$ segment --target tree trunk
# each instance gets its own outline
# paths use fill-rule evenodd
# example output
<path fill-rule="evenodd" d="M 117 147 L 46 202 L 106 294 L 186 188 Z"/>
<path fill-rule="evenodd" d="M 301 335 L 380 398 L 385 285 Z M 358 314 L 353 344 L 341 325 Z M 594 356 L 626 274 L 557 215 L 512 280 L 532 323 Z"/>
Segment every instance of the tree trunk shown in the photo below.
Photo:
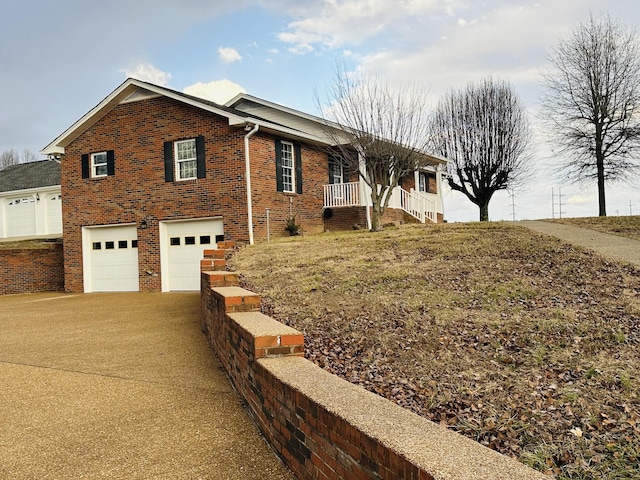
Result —
<path fill-rule="evenodd" d="M 598 194 L 599 212 L 599 216 L 607 216 L 606 211 L 605 183 L 604 167 L 604 163 L 603 159 L 599 158 L 597 160 L 597 178 Z"/>
<path fill-rule="evenodd" d="M 480 221 L 489 221 L 489 202 L 487 202 L 479 205 Z"/>
<path fill-rule="evenodd" d="M 372 208 L 372 213 L 371 220 L 372 224 L 371 231 L 374 232 L 381 231 L 383 230 L 382 219 L 382 214 L 380 210 L 380 206 L 375 204 L 374 204 Z"/>

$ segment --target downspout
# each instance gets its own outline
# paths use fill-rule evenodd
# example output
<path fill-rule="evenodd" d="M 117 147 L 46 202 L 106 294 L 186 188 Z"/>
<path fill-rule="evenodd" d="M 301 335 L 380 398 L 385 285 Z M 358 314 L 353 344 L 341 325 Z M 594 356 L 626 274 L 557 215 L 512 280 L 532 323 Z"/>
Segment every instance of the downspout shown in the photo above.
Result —
<path fill-rule="evenodd" d="M 250 246 L 254 244 L 253 222 L 252 207 L 252 195 L 251 182 L 250 163 L 249 140 L 259 129 L 259 125 L 257 124 L 244 136 L 245 156 L 246 184 L 247 196 L 248 224 L 249 242 Z M 251 127 L 248 123 L 244 129 L 250 129 Z"/>

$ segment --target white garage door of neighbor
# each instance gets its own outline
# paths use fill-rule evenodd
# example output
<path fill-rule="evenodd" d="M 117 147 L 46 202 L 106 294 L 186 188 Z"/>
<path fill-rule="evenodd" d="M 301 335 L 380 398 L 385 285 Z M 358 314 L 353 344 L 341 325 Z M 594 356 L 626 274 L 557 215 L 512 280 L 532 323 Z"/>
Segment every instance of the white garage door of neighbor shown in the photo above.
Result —
<path fill-rule="evenodd" d="M 203 257 L 204 249 L 216 249 L 216 236 L 223 236 L 223 219 L 207 219 L 178 222 L 165 222 L 165 234 L 163 239 L 167 262 L 166 268 L 163 268 L 163 279 L 166 274 L 169 281 L 164 285 L 168 291 L 200 291 L 200 262 Z"/>
<path fill-rule="evenodd" d="M 85 283 L 85 291 L 92 292 L 139 291 L 137 230 L 135 225 L 99 227 L 85 229 L 88 240 L 85 245 L 89 250 L 89 270 L 90 284 Z"/>
<path fill-rule="evenodd" d="M 30 195 L 28 196 L 9 199 L 6 206 L 6 215 L 7 237 L 15 237 L 36 235 L 36 201 L 34 197 Z"/>

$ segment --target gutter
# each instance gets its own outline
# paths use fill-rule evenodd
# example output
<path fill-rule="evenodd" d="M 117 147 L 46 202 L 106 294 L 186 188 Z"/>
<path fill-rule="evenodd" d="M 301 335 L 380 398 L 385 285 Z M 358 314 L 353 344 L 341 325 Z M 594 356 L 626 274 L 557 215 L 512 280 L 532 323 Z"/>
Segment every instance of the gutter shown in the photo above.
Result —
<path fill-rule="evenodd" d="M 249 140 L 259 129 L 259 125 L 255 124 L 252 129 L 250 124 L 246 124 L 245 130 L 251 130 L 244 136 L 245 158 L 246 184 L 247 196 L 248 222 L 249 244 L 254 245 L 253 221 L 252 208 L 252 195 L 251 182 L 250 163 Z"/>

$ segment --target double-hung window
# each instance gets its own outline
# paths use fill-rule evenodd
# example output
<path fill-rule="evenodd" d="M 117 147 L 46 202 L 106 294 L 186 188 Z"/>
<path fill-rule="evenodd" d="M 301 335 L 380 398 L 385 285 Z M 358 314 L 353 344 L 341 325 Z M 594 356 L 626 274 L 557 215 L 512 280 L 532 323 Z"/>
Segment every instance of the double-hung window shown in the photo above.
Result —
<path fill-rule="evenodd" d="M 422 171 L 418 173 L 419 183 L 419 189 L 417 189 L 421 192 L 428 193 L 429 191 L 429 177 L 427 173 Z"/>
<path fill-rule="evenodd" d="M 330 184 L 340 184 L 344 183 L 344 168 L 342 162 L 338 159 L 331 159 L 329 165 Z"/>
<path fill-rule="evenodd" d="M 281 156 L 282 160 L 282 176 L 283 192 L 294 192 L 295 178 L 294 151 L 292 143 L 283 141 L 282 144 Z"/>
<path fill-rule="evenodd" d="M 165 181 L 170 182 L 206 178 L 206 168 L 205 145 L 204 136 L 199 136 L 189 139 L 164 142 L 164 153 Z"/>
<path fill-rule="evenodd" d="M 175 163 L 176 179 L 179 180 L 197 179 L 197 163 L 196 142 L 195 138 L 190 140 L 178 141 L 174 143 L 175 151 Z"/>
<path fill-rule="evenodd" d="M 115 175 L 115 157 L 113 149 L 107 151 L 97 152 L 89 154 L 81 154 L 81 162 L 82 178 L 100 178 Z"/>
<path fill-rule="evenodd" d="M 107 176 L 107 152 L 100 152 L 91 154 L 91 178 Z"/>
<path fill-rule="evenodd" d="M 276 177 L 277 191 L 288 193 L 302 193 L 302 175 L 301 152 L 301 148 L 300 144 L 282 140 L 276 140 L 275 144 L 276 158 Z"/>

